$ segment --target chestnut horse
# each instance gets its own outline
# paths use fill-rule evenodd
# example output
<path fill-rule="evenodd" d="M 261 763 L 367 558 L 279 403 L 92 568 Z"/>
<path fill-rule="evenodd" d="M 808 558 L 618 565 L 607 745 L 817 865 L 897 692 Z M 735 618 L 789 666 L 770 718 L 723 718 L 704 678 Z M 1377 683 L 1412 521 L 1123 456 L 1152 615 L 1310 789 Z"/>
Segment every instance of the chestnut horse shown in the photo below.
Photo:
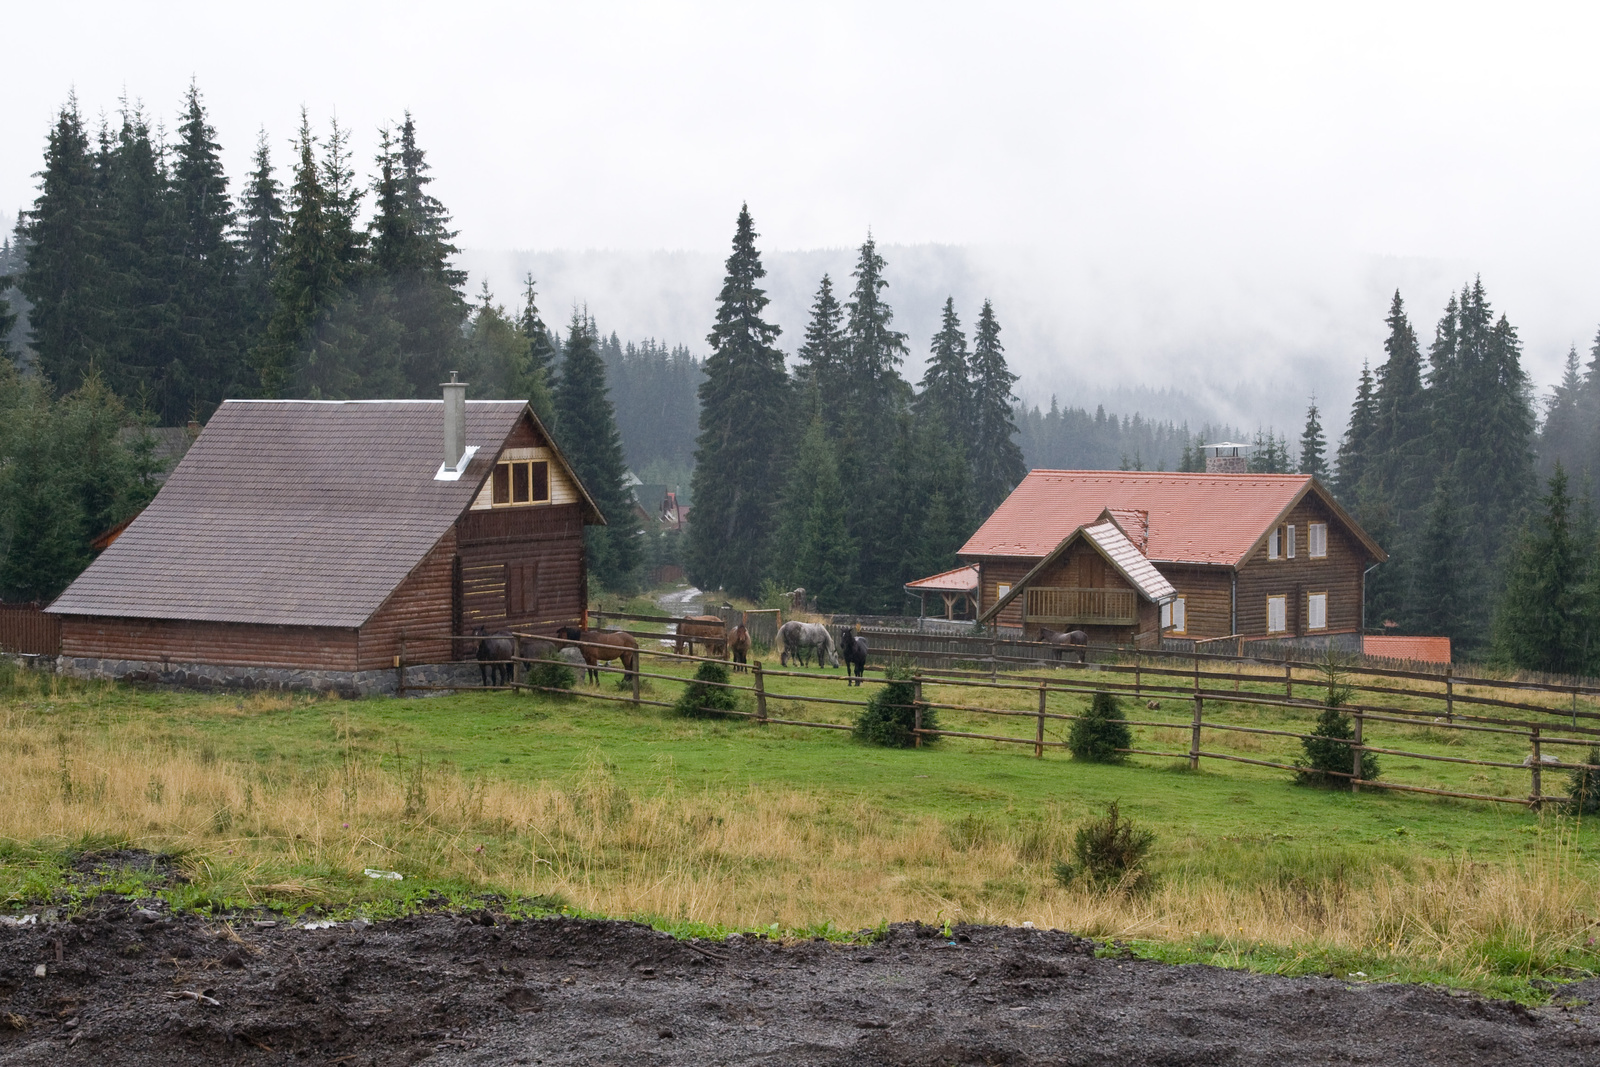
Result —
<path fill-rule="evenodd" d="M 633 637 L 625 633 L 581 629 L 574 626 L 565 626 L 556 631 L 558 637 L 576 643 L 587 665 L 589 680 L 598 685 L 601 676 L 596 664 L 602 660 L 620 659 L 626 675 L 636 674 L 638 670 L 638 643 Z"/>
<path fill-rule="evenodd" d="M 741 623 L 729 631 L 728 646 L 731 651 L 735 670 L 743 673 L 751 645 L 751 640 L 747 626 Z"/>
<path fill-rule="evenodd" d="M 1064 650 L 1077 649 L 1080 664 L 1085 662 L 1089 636 L 1085 631 L 1079 630 L 1060 632 L 1040 627 L 1040 642 L 1054 646 L 1056 659 L 1060 659 Z"/>
<path fill-rule="evenodd" d="M 694 655 L 694 647 L 697 642 L 703 644 L 705 655 L 726 659 L 728 650 L 728 633 L 724 622 L 721 617 L 714 615 L 688 616 L 677 623 L 674 644 L 674 653 L 682 655 L 687 644 L 689 655 Z"/>

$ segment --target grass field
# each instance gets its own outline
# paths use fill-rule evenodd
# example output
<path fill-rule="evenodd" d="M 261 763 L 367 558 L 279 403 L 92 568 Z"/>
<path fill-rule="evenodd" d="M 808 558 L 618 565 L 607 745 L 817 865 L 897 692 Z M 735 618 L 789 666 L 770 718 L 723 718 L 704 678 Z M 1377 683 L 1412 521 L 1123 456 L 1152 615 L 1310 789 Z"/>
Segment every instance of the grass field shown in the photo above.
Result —
<path fill-rule="evenodd" d="M 1131 943 L 1142 954 L 1285 971 L 1438 980 L 1536 1000 L 1543 981 L 1600 970 L 1600 843 L 1588 825 L 1515 807 L 1374 792 L 1355 796 L 1294 787 L 1284 772 L 1214 761 L 1192 774 L 1181 761 L 1136 756 L 1120 767 L 1078 764 L 1060 751 L 955 739 L 910 752 L 864 747 L 838 731 L 687 719 L 624 704 L 504 693 L 348 701 L 292 696 L 201 694 L 75 683 L 15 672 L 0 678 L 0 901 L 6 909 L 65 890 L 63 862 L 70 849 L 114 842 L 180 854 L 191 882 L 165 891 L 177 905 L 215 909 L 253 905 L 394 911 L 436 893 L 459 899 L 489 891 L 591 914 L 638 918 L 666 927 L 835 933 L 906 919 L 1040 924 Z M 1112 802 L 1157 833 L 1154 891 L 1135 897 L 1056 885 L 1051 866 L 1067 854 L 1075 828 Z M 1370 729 L 1371 743 L 1516 762 L 1527 744 L 1412 725 Z M 1384 759 L 1385 778 L 1525 794 L 1526 771 Z M 1206 747 L 1280 760 L 1297 753 L 1293 738 L 1208 733 Z M 1307 729 L 1314 712 L 1234 706 L 1214 709 L 1220 719 L 1272 728 Z M 1037 694 L 927 687 L 932 701 L 1036 708 Z M 1031 736 L 1033 721 L 944 712 L 945 727 Z M 804 696 L 846 696 L 836 671 L 821 679 L 769 678 L 768 690 Z M 852 708 L 770 699 L 769 715 L 848 722 Z M 1187 730 L 1139 728 L 1140 748 L 1185 749 Z M 673 700 L 677 683 L 652 680 L 644 696 Z M 403 882 L 369 880 L 366 867 L 402 871 Z M 1050 709 L 1075 713 L 1087 699 L 1059 695 Z M 1137 705 L 1128 717 L 1162 716 Z M 1187 718 L 1181 701 L 1165 717 Z"/>

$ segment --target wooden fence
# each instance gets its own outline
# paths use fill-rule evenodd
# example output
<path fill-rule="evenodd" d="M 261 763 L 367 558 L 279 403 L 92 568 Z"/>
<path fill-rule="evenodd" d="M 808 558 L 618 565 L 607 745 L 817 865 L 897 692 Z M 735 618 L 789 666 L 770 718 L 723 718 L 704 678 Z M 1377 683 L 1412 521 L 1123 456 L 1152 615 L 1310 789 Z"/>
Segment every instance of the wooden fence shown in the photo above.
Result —
<path fill-rule="evenodd" d="M 52 656 L 59 653 L 61 641 L 61 628 L 59 616 L 45 614 L 41 603 L 0 604 L 0 651 L 23 654 Z"/>
<path fill-rule="evenodd" d="M 1350 770 L 1324 773 L 1349 780 L 1353 789 L 1380 789 L 1538 807 L 1568 798 L 1546 790 L 1545 771 L 1600 770 L 1580 757 L 1553 758 L 1549 752 L 1600 746 L 1600 714 L 1594 703 L 1600 689 L 1527 682 L 1464 680 L 1409 672 L 1359 669 L 1333 677 L 1350 698 L 1340 709 L 1353 721 L 1353 738 L 1339 742 L 1350 749 Z M 1186 761 L 1192 770 L 1208 759 L 1296 772 L 1294 764 L 1217 751 L 1205 739 L 1228 732 L 1305 740 L 1313 734 L 1242 725 L 1217 718 L 1218 705 L 1271 707 L 1311 714 L 1321 711 L 1330 678 L 1318 665 L 1283 663 L 1281 679 L 1262 672 L 1260 663 L 1194 653 L 1186 657 L 1133 650 L 1122 662 L 1081 664 L 1066 661 L 1051 676 L 999 675 L 995 667 L 1004 653 L 996 649 L 984 671 L 921 666 L 912 674 L 915 743 L 929 737 L 956 737 L 1032 746 L 1035 757 L 1068 743 L 1047 738 L 1046 723 L 1075 721 L 1083 716 L 1050 708 L 1052 697 L 1082 698 L 1099 690 L 1136 698 L 1180 699 L 1192 713 L 1182 719 L 1127 719 L 1130 726 L 1178 730 L 1187 735 L 1188 745 L 1181 752 L 1129 747 L 1126 753 Z M 1392 757 L 1523 771 L 1530 777 L 1526 796 L 1493 795 L 1385 779 L 1361 778 L 1362 755 L 1368 752 Z M 842 698 L 785 692 L 785 678 L 844 680 L 839 676 L 768 668 L 758 661 L 750 665 L 749 681 L 699 682 L 749 694 L 753 710 L 715 713 L 776 725 L 850 731 L 851 724 L 771 716 L 769 700 L 862 709 L 868 703 L 859 689 Z M 1393 726 L 1526 738 L 1529 757 L 1520 763 L 1405 750 L 1398 741 L 1382 745 L 1376 731 Z M 516 679 L 516 670 L 536 660 L 514 656 L 509 689 L 554 692 L 637 706 L 673 707 L 675 702 L 643 698 L 642 679 L 687 685 L 687 676 L 647 670 L 646 658 L 688 665 L 707 662 L 709 657 L 682 655 L 644 644 L 637 670 L 601 663 L 594 669 L 627 677 L 630 693 L 544 689 Z M 1031 727 L 1025 734 L 946 730 L 922 726 L 928 708 L 996 718 L 998 729 L 1022 719 Z M 977 703 L 926 700 L 925 689 L 932 686 L 1038 696 L 1031 709 L 999 708 Z M 1531 693 L 1571 697 L 1563 707 L 1510 698 Z M 395 665 L 401 690 L 461 687 L 406 685 L 404 661 Z M 918 653 L 929 657 L 970 658 L 970 649 Z M 1433 683 L 1431 687 L 1400 687 L 1398 681 Z"/>

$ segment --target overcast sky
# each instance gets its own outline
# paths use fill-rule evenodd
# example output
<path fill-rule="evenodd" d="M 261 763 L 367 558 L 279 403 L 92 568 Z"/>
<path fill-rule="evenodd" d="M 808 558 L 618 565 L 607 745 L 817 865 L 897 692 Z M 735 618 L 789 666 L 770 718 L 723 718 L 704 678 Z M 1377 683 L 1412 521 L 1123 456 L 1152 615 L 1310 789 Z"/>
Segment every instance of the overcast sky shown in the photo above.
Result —
<path fill-rule="evenodd" d="M 1493 302 L 1521 329 L 1529 368 L 1543 388 L 1572 341 L 1585 351 L 1600 322 L 1600 161 L 1597 9 L 1577 4 L 802 4 L 392 3 L 379 4 L 35 3 L 8 8 L 0 125 L 0 204 L 7 214 L 31 200 L 45 132 L 70 91 L 88 114 L 114 113 L 124 93 L 170 124 L 191 75 L 199 82 L 237 184 L 259 127 L 267 129 L 280 163 L 303 104 L 320 130 L 334 113 L 351 129 L 364 172 L 380 125 L 411 111 L 471 265 L 509 302 L 516 269 L 575 261 L 569 253 L 610 249 L 609 268 L 540 279 L 556 307 L 585 299 L 606 327 L 701 346 L 737 206 L 748 199 L 767 251 L 847 250 L 870 230 L 887 246 L 955 246 L 955 253 L 908 249 L 900 263 L 957 262 L 946 277 L 889 275 L 920 354 L 942 289 L 954 292 L 970 322 L 982 297 L 994 299 L 1027 391 L 1173 385 L 1218 393 L 1255 390 L 1290 407 L 1313 388 L 1342 410 L 1362 358 L 1379 358 L 1387 294 L 1399 285 L 1426 340 L 1450 289 L 1480 272 Z M 804 296 L 779 307 L 791 350 Z M 815 277 L 775 278 L 776 288 L 809 294 Z M 829 258 L 789 256 L 797 271 Z"/>

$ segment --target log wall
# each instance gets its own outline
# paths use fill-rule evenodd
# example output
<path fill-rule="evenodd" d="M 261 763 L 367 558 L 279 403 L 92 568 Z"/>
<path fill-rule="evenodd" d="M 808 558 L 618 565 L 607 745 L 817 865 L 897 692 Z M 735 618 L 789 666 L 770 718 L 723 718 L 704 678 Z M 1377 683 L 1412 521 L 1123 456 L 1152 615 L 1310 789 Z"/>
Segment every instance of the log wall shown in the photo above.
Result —
<path fill-rule="evenodd" d="M 1238 631 L 1247 635 L 1267 635 L 1267 597 L 1281 595 L 1286 599 L 1287 632 L 1270 636 L 1300 636 L 1357 631 L 1361 625 L 1363 571 L 1372 561 L 1363 545 L 1340 523 L 1320 499 L 1309 493 L 1279 526 L 1296 525 L 1296 558 L 1270 559 L 1265 542 L 1247 558 L 1238 573 Z M 1327 593 L 1327 628 L 1312 631 L 1307 625 L 1307 600 L 1310 593 Z M 1328 523 L 1327 558 L 1313 559 L 1309 556 L 1309 523 Z"/>
<path fill-rule="evenodd" d="M 69 657 L 158 662 L 205 663 L 252 667 L 353 671 L 357 664 L 357 629 L 349 628 L 285 626 L 180 620 L 153 620 L 62 615 L 62 655 Z"/>

